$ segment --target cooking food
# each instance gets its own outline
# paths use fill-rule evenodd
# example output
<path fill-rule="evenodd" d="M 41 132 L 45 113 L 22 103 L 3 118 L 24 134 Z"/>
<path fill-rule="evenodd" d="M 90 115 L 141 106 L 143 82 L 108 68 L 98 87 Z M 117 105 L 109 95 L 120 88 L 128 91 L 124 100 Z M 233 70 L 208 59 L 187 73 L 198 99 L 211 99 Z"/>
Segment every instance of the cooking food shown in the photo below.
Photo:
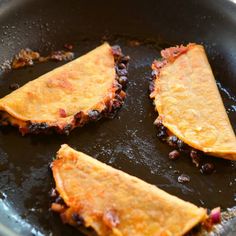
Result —
<path fill-rule="evenodd" d="M 27 66 L 31 66 L 35 63 L 33 62 L 37 60 L 40 58 L 40 54 L 37 52 L 30 50 L 32 49 L 27 48 L 25 49 L 21 49 L 19 53 L 16 55 L 15 55 L 11 64 L 11 68 L 16 69 Z"/>
<path fill-rule="evenodd" d="M 178 235 L 182 235 L 207 218 L 206 210 L 184 201 L 161 190 L 153 185 L 151 185 L 137 178 L 115 169 L 83 153 L 78 152 L 66 145 L 62 145 L 57 154 L 57 159 L 53 161 L 52 166 L 53 176 L 56 183 L 56 190 L 59 195 L 51 207 L 52 210 L 59 213 L 63 222 L 76 227 L 83 225 L 94 229 L 98 235 L 105 236 L 113 235 L 114 236 L 134 236 Z"/>
<path fill-rule="evenodd" d="M 127 80 L 127 66 L 129 57 L 124 57 L 119 46 L 110 47 L 108 43 L 104 43 L 103 45 L 81 57 L 49 72 L 30 82 L 1 99 L 0 100 L 0 121 L 2 125 L 9 125 L 18 126 L 20 131 L 23 135 L 27 133 L 37 133 L 54 131 L 67 134 L 73 129 L 78 126 L 82 126 L 89 121 L 99 120 L 102 117 L 111 117 L 123 103 L 125 96 L 123 89 Z"/>
<path fill-rule="evenodd" d="M 156 121 L 159 131 L 159 136 L 163 139 L 167 140 L 172 146 L 177 146 L 181 149 L 184 149 L 184 143 L 195 149 L 202 151 L 207 154 L 232 160 L 236 160 L 236 138 L 227 115 L 210 66 L 207 59 L 203 46 L 195 44 L 189 44 L 186 46 L 178 46 L 165 49 L 161 51 L 162 59 L 154 61 L 152 65 L 153 73 L 153 80 L 151 86 L 151 92 L 150 97 L 154 99 L 154 104 L 159 115 Z"/>
<path fill-rule="evenodd" d="M 51 54 L 47 56 L 41 56 L 39 52 L 34 51 L 28 48 L 24 49 L 21 49 L 19 53 L 15 55 L 11 63 L 11 68 L 14 69 L 18 69 L 23 67 L 30 66 L 34 65 L 35 62 L 46 62 L 50 60 L 55 61 L 69 61 L 73 59 L 74 59 L 74 53 L 70 51 L 63 51 L 65 50 L 55 51 L 51 52 Z M 68 44 L 65 44 L 64 47 L 69 50 L 73 49 L 73 46 Z"/>

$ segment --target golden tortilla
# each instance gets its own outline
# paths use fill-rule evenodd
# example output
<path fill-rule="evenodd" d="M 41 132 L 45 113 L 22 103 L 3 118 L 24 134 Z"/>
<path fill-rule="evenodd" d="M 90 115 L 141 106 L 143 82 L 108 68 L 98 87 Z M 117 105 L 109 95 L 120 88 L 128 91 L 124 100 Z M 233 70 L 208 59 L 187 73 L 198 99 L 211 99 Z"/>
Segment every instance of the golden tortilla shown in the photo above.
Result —
<path fill-rule="evenodd" d="M 211 155 L 220 157 L 232 160 L 236 160 L 236 138 L 227 115 L 210 66 L 206 55 L 203 46 L 194 44 L 190 44 L 187 46 L 173 47 L 162 51 L 163 60 L 154 62 L 152 66 L 153 70 L 156 71 L 156 78 L 154 82 L 154 90 L 149 97 L 154 98 L 155 107 L 159 114 L 158 119 L 176 136 L 190 146 Z"/>
<path fill-rule="evenodd" d="M 163 191 L 155 186 L 147 183 L 137 178 L 115 169 L 83 153 L 78 152 L 66 145 L 62 145 L 61 149 L 57 152 L 57 159 L 53 161 L 52 166 L 53 176 L 56 183 L 56 189 L 61 197 L 64 201 L 66 206 L 64 207 L 56 203 L 52 203 L 52 210 L 59 212 L 64 223 L 70 224 L 77 227 L 76 219 L 83 223 L 86 227 L 92 227 L 99 236 L 179 236 L 184 234 L 193 228 L 193 227 L 207 218 L 206 210 L 184 201 Z"/>
<path fill-rule="evenodd" d="M 33 127 L 40 132 L 40 127 L 43 132 L 43 124 L 45 129 L 49 127 L 53 127 L 57 128 L 59 132 L 70 125 L 70 130 L 77 126 L 81 126 L 87 122 L 87 116 L 89 112 L 95 110 L 100 113 L 106 109 L 109 110 L 109 105 L 111 105 L 117 94 L 124 98 L 125 94 L 123 91 L 116 93 L 119 88 L 115 69 L 115 61 L 112 49 L 107 42 L 103 45 L 84 55 L 70 62 L 47 73 L 34 80 L 29 82 L 23 86 L 0 100 L 0 107 L 2 123 L 6 120 L 13 125 L 19 126 L 20 131 L 24 134 L 32 131 L 27 128 L 32 124 L 37 124 Z M 83 118 L 82 122 L 77 122 L 75 115 Z"/>

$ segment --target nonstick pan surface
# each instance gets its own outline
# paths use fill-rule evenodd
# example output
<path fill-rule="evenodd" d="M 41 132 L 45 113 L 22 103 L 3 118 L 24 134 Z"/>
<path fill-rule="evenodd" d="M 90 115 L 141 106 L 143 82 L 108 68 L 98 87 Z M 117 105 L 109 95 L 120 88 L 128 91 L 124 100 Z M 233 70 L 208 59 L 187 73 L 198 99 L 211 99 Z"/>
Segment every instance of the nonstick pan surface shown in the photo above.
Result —
<path fill-rule="evenodd" d="M 227 111 L 234 129 L 236 128 L 236 5 L 232 2 L 224 0 L 206 0 L 172 1 L 168 0 L 130 1 L 85 1 L 72 0 L 68 1 L 26 0 L 17 1 L 11 0 L 1 0 L 0 5 L 0 63 L 10 60 L 14 54 L 23 48 L 28 47 L 45 55 L 53 50 L 62 49 L 66 42 L 74 45 L 73 51 L 79 56 L 99 45 L 102 41 L 106 40 L 111 44 L 119 44 L 122 48 L 124 53 L 130 55 L 129 80 L 127 91 L 127 98 L 124 105 L 113 120 L 104 119 L 73 131 L 69 136 L 57 135 L 29 135 L 22 137 L 16 129 L 8 127 L 0 129 L 0 221 L 4 226 L 0 225 L 1 235 L 10 235 L 9 230 L 22 235 L 48 235 L 59 236 L 82 235 L 71 227 L 62 224 L 58 216 L 49 211 L 50 203 L 49 192 L 54 183 L 48 166 L 61 144 L 66 143 L 110 165 L 158 186 L 164 190 L 183 199 L 207 208 L 221 206 L 223 210 L 234 207 L 236 203 L 236 163 L 207 156 L 206 162 L 214 163 L 216 170 L 212 175 L 203 175 L 191 162 L 190 158 L 183 156 L 175 161 L 168 160 L 168 154 L 171 150 L 168 145 L 159 141 L 156 136 L 156 131 L 153 122 L 157 115 L 148 96 L 148 82 L 146 78 L 150 76 L 151 71 L 150 66 L 154 58 L 158 58 L 160 49 L 173 45 L 191 42 L 202 43 L 205 47 L 212 67 Z M 10 93 L 9 85 L 16 82 L 21 85 L 64 63 L 62 62 L 48 62 L 30 67 L 1 73 L 0 84 L 0 97 Z M 231 222 L 222 235 L 236 235 L 235 222 Z M 183 173 L 189 175 L 191 179 L 189 183 L 183 184 L 177 182 L 178 176 Z"/>

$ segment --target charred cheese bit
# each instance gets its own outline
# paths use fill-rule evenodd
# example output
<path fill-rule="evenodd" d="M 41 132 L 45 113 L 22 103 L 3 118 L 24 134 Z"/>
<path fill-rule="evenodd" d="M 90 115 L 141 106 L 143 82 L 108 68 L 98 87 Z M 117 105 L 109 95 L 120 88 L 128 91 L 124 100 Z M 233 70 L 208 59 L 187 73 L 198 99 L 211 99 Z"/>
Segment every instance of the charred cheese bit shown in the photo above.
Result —
<path fill-rule="evenodd" d="M 104 43 L 103 45 L 84 55 L 64 65 L 53 70 L 26 84 L 0 100 L 0 105 L 1 117 L 8 121 L 13 125 L 19 126 L 20 130 L 23 134 L 37 130 L 37 132 L 43 131 L 42 124 L 47 128 L 54 127 L 58 132 L 62 132 L 65 127 L 70 130 L 77 126 L 82 126 L 89 118 L 89 112 L 94 110 L 99 113 L 108 113 L 115 109 L 111 106 L 115 103 L 121 105 L 125 96 L 121 86 L 118 81 L 119 75 L 117 75 L 115 67 L 121 62 L 123 55 L 117 48 L 115 53 L 108 43 Z M 34 123 L 34 129 L 30 130 L 29 126 Z M 79 119 L 82 119 L 81 123 Z"/>
<path fill-rule="evenodd" d="M 64 223 L 70 224 L 76 227 L 83 222 L 85 227 L 92 227 L 99 236 L 179 236 L 184 234 L 193 228 L 193 227 L 207 218 L 206 210 L 184 201 L 163 191 L 155 186 L 147 183 L 137 178 L 115 169 L 105 164 L 100 162 L 85 154 L 74 150 L 67 145 L 63 145 L 57 154 L 57 159 L 53 161 L 52 166 L 53 175 L 56 185 L 56 189 L 60 196 L 65 201 L 65 208 L 52 205 L 52 210 L 59 212 Z"/>
<path fill-rule="evenodd" d="M 232 160 L 236 160 L 236 138 L 227 115 L 210 66 L 205 52 L 203 46 L 194 44 L 190 44 L 185 47 L 179 46 L 166 49 L 161 52 L 163 59 L 159 61 L 154 61 L 152 68 L 157 77 L 154 80 L 154 90 L 149 97 L 154 98 L 154 103 L 159 115 L 158 120 L 176 136 L 190 146 L 211 155 L 220 157 Z"/>

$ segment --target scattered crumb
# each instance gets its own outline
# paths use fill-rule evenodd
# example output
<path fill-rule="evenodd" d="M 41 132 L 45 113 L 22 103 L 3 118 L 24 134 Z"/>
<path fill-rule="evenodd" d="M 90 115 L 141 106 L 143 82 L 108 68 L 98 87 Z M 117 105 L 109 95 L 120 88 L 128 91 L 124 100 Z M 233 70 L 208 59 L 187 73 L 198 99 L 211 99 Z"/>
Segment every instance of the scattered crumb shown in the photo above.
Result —
<path fill-rule="evenodd" d="M 9 85 L 9 89 L 14 90 L 18 89 L 20 86 L 18 83 L 13 83 Z"/>
<path fill-rule="evenodd" d="M 190 151 L 190 156 L 192 160 L 192 163 L 195 164 L 196 167 L 199 167 L 200 163 L 200 157 L 197 151 L 193 149 L 193 150 Z"/>
<path fill-rule="evenodd" d="M 180 152 L 178 150 L 174 150 L 170 152 L 169 155 L 169 159 L 174 160 L 175 160 L 180 157 Z"/>
<path fill-rule="evenodd" d="M 213 173 L 213 172 L 215 169 L 215 167 L 213 163 L 206 163 L 202 165 L 200 171 L 202 174 L 209 174 Z"/>
<path fill-rule="evenodd" d="M 22 68 L 28 66 L 32 66 L 36 63 L 40 63 L 50 61 L 48 60 L 57 61 L 69 61 L 73 59 L 74 59 L 74 54 L 71 50 L 73 49 L 73 45 L 69 44 L 64 44 L 64 48 L 70 51 L 63 50 L 53 51 L 50 55 L 46 56 L 41 56 L 39 52 L 28 49 L 30 48 L 22 49 L 13 57 L 12 61 L 7 60 L 2 64 L 0 66 L 0 70 L 5 71 L 12 69 L 17 69 Z"/>
<path fill-rule="evenodd" d="M 70 52 L 62 50 L 60 51 L 56 51 L 51 53 L 50 58 L 51 60 L 60 61 L 68 61 L 73 59 L 74 57 L 74 53 L 72 52 Z"/>
<path fill-rule="evenodd" d="M 181 174 L 178 178 L 178 182 L 181 183 L 185 183 L 190 181 L 190 177 L 189 176 L 185 174 Z"/>
<path fill-rule="evenodd" d="M 71 44 L 66 44 L 68 43 L 64 44 L 64 48 L 71 51 L 72 49 L 73 51 L 73 45 Z"/>
<path fill-rule="evenodd" d="M 13 59 L 11 64 L 11 68 L 16 69 L 27 66 L 32 66 L 34 63 L 34 61 L 38 60 L 40 56 L 40 54 L 39 53 L 32 50 L 28 48 L 24 49 L 21 49 L 19 53 L 15 55 Z"/>
<path fill-rule="evenodd" d="M 137 40 L 131 40 L 128 42 L 129 46 L 134 47 L 140 46 L 141 44 L 141 42 Z"/>

